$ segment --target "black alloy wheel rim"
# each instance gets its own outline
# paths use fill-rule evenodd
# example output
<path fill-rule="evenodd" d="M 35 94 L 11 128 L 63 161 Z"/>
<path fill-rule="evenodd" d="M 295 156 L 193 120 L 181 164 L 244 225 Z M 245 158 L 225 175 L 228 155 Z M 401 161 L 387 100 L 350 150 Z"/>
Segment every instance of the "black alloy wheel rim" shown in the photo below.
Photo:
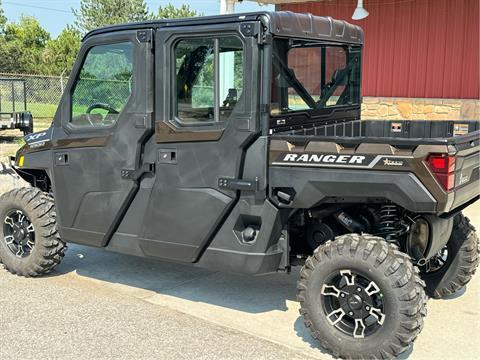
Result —
<path fill-rule="evenodd" d="M 376 283 L 364 276 L 349 270 L 340 270 L 340 271 L 332 273 L 322 287 L 321 291 L 323 308 L 324 313 L 329 323 L 343 333 L 353 338 L 364 338 L 373 334 L 384 324 L 385 318 L 385 309 L 383 295 L 380 289 Z"/>
<path fill-rule="evenodd" d="M 422 267 L 422 271 L 429 274 L 434 273 L 443 269 L 449 260 L 449 249 L 447 245 L 446 245 L 434 256 L 432 258 L 428 259 L 424 266 Z"/>
<path fill-rule="evenodd" d="M 5 217 L 3 223 L 3 230 L 4 240 L 8 248 L 16 257 L 23 258 L 28 257 L 31 253 L 35 244 L 35 234 L 34 227 L 29 218 L 22 210 L 14 209 L 9 211 Z"/>

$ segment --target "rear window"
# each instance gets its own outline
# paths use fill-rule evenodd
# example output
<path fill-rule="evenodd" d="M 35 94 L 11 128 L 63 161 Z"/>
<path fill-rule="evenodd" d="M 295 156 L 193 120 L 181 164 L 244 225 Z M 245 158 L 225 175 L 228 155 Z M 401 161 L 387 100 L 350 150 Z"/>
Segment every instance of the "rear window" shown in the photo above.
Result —
<path fill-rule="evenodd" d="M 276 39 L 274 43 L 271 112 L 273 116 L 297 111 L 316 110 L 329 107 L 354 105 L 360 102 L 360 52 L 350 52 L 348 47 L 328 44 L 321 44 L 283 39 Z"/>

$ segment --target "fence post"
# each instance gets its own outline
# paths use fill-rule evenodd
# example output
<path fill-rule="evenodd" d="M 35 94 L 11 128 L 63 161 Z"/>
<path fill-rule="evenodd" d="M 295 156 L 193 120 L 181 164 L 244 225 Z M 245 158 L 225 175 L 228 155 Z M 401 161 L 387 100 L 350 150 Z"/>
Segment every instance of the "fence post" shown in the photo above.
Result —
<path fill-rule="evenodd" d="M 64 88 L 64 82 L 63 78 L 65 73 L 67 69 L 64 69 L 61 74 L 60 77 L 61 95 L 62 94 L 63 96 Z"/>

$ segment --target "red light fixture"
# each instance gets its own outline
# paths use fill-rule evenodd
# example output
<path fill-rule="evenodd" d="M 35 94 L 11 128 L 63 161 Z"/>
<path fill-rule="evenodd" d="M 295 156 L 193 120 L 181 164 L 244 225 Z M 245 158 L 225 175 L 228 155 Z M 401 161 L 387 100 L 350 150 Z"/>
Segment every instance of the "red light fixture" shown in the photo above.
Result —
<path fill-rule="evenodd" d="M 427 159 L 428 164 L 435 177 L 442 186 L 446 191 L 450 191 L 454 188 L 455 184 L 455 157 L 447 154 L 431 154 Z"/>

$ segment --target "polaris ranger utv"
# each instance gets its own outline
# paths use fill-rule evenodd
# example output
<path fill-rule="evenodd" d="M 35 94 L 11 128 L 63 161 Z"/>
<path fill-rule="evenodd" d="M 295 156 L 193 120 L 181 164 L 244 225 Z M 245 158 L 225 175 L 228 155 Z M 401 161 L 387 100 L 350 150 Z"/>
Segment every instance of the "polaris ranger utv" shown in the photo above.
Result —
<path fill-rule="evenodd" d="M 204 267 L 251 274 L 287 272 L 295 265 L 303 265 L 297 288 L 305 324 L 323 347 L 344 358 L 390 358 L 401 353 L 415 340 L 424 323 L 426 294 L 438 298 L 455 292 L 470 280 L 478 264 L 478 237 L 461 210 L 479 199 L 479 134 L 477 121 L 361 122 L 360 118 L 363 31 L 358 27 L 328 18 L 282 12 L 249 14 L 147 22 L 102 28 L 87 33 L 52 125 L 47 131 L 26 136 L 26 145 L 17 152 L 13 168 L 33 187 L 15 190 L 0 197 L 0 259 L 9 271 L 23 276 L 40 276 L 53 270 L 62 260 L 68 241 L 133 255 L 190 263 Z"/>

